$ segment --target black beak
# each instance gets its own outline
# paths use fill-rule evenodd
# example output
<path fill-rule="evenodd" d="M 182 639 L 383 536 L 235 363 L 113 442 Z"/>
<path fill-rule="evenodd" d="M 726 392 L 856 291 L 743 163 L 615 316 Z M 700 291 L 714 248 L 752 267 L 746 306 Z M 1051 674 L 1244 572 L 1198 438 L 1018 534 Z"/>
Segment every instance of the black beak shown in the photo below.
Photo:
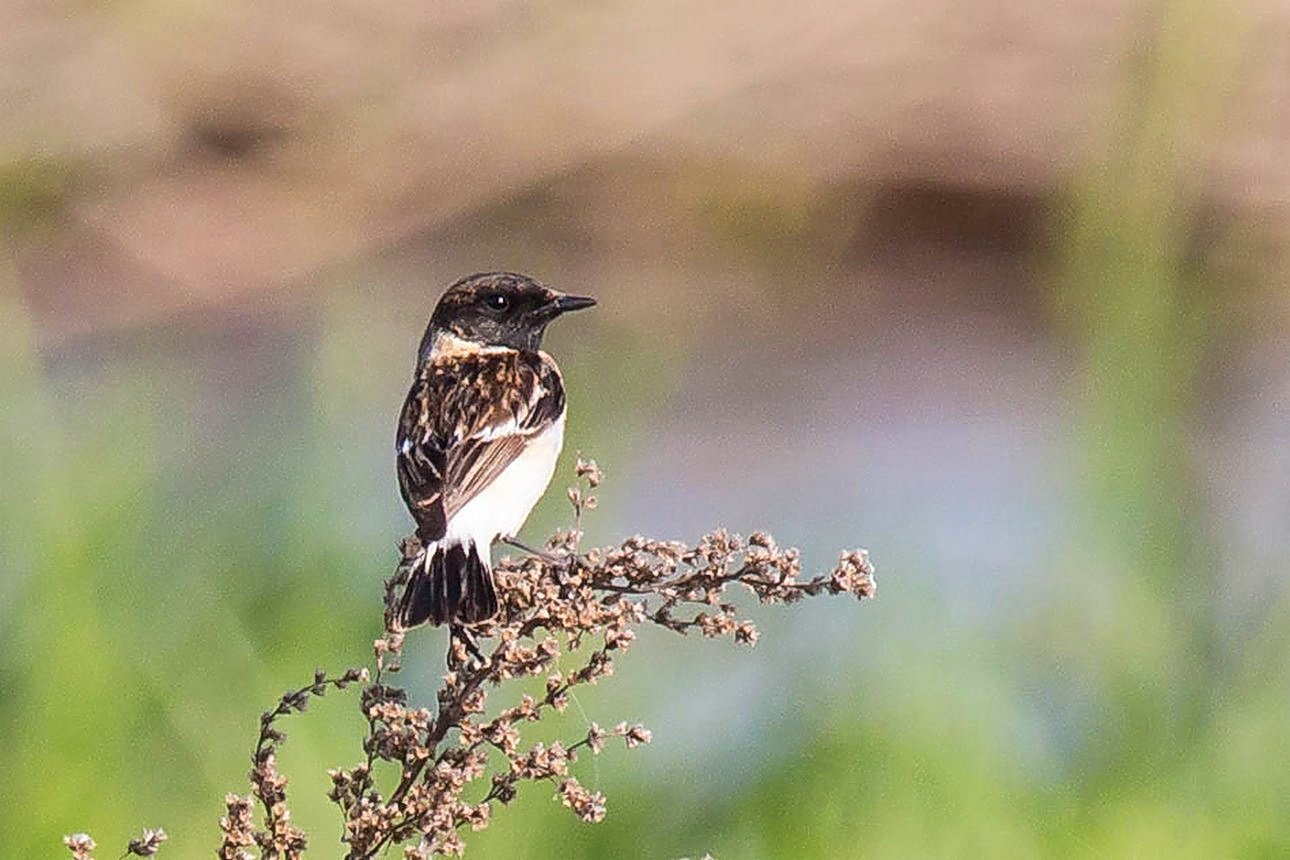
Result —
<path fill-rule="evenodd" d="M 588 308 L 597 304 L 596 300 L 592 297 L 559 294 L 552 300 L 548 306 L 553 315 L 558 315 L 568 312 Z"/>

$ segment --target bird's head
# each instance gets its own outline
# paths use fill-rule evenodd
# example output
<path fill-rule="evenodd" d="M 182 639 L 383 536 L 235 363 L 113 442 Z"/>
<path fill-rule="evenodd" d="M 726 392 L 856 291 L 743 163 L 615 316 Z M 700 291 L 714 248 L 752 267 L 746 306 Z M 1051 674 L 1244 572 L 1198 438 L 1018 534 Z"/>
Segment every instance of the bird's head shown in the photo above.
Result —
<path fill-rule="evenodd" d="M 537 351 L 547 325 L 561 314 L 595 305 L 595 299 L 560 293 L 525 275 L 500 272 L 473 275 L 457 281 L 441 297 L 431 318 L 421 349 L 422 358 L 446 340 L 468 347 L 498 346 Z"/>

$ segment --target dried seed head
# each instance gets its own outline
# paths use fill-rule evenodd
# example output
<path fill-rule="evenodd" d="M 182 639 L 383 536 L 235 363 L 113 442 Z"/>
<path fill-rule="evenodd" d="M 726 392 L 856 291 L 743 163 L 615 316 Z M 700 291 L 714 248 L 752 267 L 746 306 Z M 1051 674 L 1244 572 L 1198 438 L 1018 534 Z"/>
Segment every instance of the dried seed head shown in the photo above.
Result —
<path fill-rule="evenodd" d="M 129 842 L 126 853 L 142 857 L 150 857 L 155 856 L 161 844 L 167 841 L 168 837 L 164 829 L 145 829 L 140 838 Z"/>
<path fill-rule="evenodd" d="M 603 480 L 603 473 L 594 460 L 582 458 L 579 454 L 576 462 L 575 473 L 577 478 L 586 480 L 589 487 L 594 488 L 598 487 Z"/>
<path fill-rule="evenodd" d="M 569 808 L 584 821 L 591 823 L 597 823 L 603 820 L 606 813 L 605 798 L 600 792 L 592 792 L 585 788 L 575 778 L 569 778 L 564 780 L 559 784 L 558 795 L 565 806 Z"/>
<path fill-rule="evenodd" d="M 76 860 L 93 860 L 92 853 L 97 846 L 92 837 L 84 832 L 64 836 L 63 842 Z"/>

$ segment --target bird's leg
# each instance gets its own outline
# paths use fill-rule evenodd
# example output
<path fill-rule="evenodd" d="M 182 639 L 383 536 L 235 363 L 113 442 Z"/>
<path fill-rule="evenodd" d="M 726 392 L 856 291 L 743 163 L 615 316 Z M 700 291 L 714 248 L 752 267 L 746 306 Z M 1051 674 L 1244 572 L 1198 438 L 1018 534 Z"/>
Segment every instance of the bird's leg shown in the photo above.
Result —
<path fill-rule="evenodd" d="M 501 541 L 509 545 L 530 553 L 550 566 L 555 572 L 557 582 L 563 587 L 567 586 L 576 568 L 578 554 L 570 552 L 560 554 L 534 548 L 524 543 L 515 536 L 502 536 Z"/>
<path fill-rule="evenodd" d="M 458 624 L 450 624 L 450 638 L 446 661 L 449 671 L 454 670 L 455 642 L 460 641 L 467 653 L 482 665 L 487 663 L 487 659 L 479 648 L 475 637 L 466 626 Z"/>
<path fill-rule="evenodd" d="M 524 551 L 551 565 L 560 565 L 567 561 L 567 556 L 554 553 L 547 550 L 535 548 L 523 542 L 516 536 L 501 536 L 500 541 L 508 545 Z"/>

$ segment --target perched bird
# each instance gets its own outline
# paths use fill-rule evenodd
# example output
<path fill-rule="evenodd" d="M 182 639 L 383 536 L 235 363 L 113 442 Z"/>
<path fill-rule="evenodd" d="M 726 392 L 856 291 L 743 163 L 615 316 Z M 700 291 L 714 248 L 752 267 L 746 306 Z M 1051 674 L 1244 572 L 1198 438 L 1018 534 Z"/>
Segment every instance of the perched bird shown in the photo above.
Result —
<path fill-rule="evenodd" d="M 500 538 L 515 541 L 515 536 L 550 482 L 563 441 L 566 405 L 561 373 L 553 359 L 539 348 L 546 326 L 563 313 L 595 305 L 595 299 L 559 293 L 528 277 L 511 273 L 476 274 L 454 283 L 439 300 L 420 343 L 413 382 L 401 412 L 396 442 L 396 468 L 402 496 L 415 521 L 425 555 L 414 567 L 398 608 L 398 620 L 405 629 L 426 622 L 458 626 L 485 621 L 497 613 L 498 601 L 490 565 L 490 546 Z"/>

